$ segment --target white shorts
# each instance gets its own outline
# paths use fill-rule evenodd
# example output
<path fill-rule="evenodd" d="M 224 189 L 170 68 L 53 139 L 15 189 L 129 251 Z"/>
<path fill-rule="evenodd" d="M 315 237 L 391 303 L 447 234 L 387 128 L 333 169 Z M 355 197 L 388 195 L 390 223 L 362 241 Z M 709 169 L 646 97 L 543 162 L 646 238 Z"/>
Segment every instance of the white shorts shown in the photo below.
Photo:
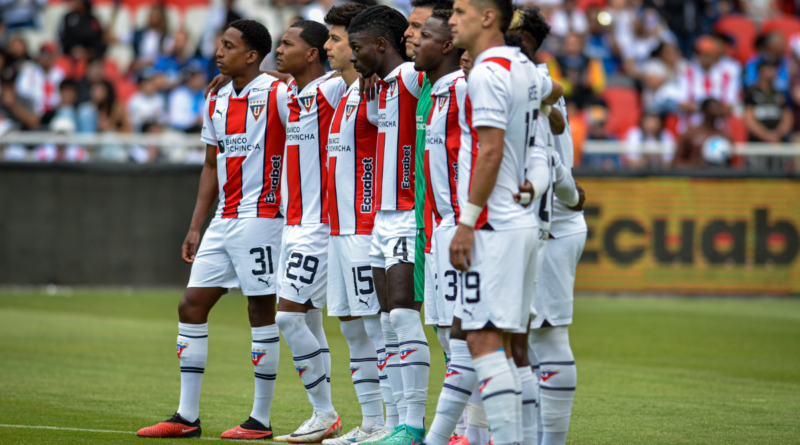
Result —
<path fill-rule="evenodd" d="M 243 218 L 241 219 L 213 219 L 203 237 L 191 269 L 190 279 L 187 287 L 194 288 L 220 287 L 228 289 L 233 288 L 240 288 L 245 296 L 260 296 L 277 294 L 277 260 L 279 255 L 284 222 L 283 218 Z"/>
<path fill-rule="evenodd" d="M 538 242 L 538 229 L 528 228 L 504 231 L 494 231 L 476 230 L 472 254 L 472 264 L 470 270 L 462 274 L 461 287 L 456 303 L 455 315 L 461 319 L 463 330 L 478 330 L 491 327 L 514 333 L 526 333 L 531 315 L 530 311 L 536 276 L 536 251 Z"/>
<path fill-rule="evenodd" d="M 328 316 L 365 316 L 378 314 L 380 310 L 372 274 L 369 252 L 371 241 L 371 235 L 343 235 L 343 236 L 329 236 L 329 264 L 327 290 L 328 300 Z"/>
<path fill-rule="evenodd" d="M 582 254 L 585 245 L 587 234 L 585 232 L 548 240 L 540 275 L 534 291 L 534 305 L 538 314 L 531 323 L 531 328 L 536 329 L 541 328 L 545 321 L 552 326 L 565 326 L 572 323 L 573 313 L 573 296 L 576 268 Z"/>
<path fill-rule="evenodd" d="M 370 253 L 372 267 L 388 269 L 392 266 L 399 263 L 414 263 L 415 259 L 416 225 L 415 213 L 412 209 L 407 211 L 378 211 L 375 216 Z"/>
<path fill-rule="evenodd" d="M 439 316 L 436 295 L 437 276 L 436 272 L 435 253 L 435 248 L 432 243 L 431 253 L 424 253 L 425 257 L 424 299 L 424 312 L 425 324 L 435 326 L 439 324 L 440 317 Z"/>
<path fill-rule="evenodd" d="M 452 322 L 456 303 L 461 286 L 461 273 L 453 267 L 450 261 L 449 247 L 453 237 L 457 229 L 457 226 L 445 226 L 434 229 L 432 236 L 433 242 L 436 247 L 435 258 L 437 275 L 436 295 L 437 311 L 439 317 L 438 326 L 452 326 Z"/>
<path fill-rule="evenodd" d="M 324 308 L 326 301 L 328 244 L 330 236 L 330 229 L 328 224 L 304 224 L 300 225 L 286 225 L 283 232 L 282 247 L 279 263 L 279 296 L 290 301 L 319 309 Z"/>

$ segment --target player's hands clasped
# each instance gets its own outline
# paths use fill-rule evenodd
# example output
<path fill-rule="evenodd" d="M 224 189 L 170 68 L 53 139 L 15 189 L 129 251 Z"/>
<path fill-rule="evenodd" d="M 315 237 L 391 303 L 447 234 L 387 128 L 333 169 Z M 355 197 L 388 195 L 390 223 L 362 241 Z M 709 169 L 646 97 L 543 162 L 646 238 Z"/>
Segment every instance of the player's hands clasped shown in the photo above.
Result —
<path fill-rule="evenodd" d="M 471 266 L 471 255 L 474 242 L 474 229 L 464 225 L 460 224 L 459 225 L 450 245 L 450 262 L 456 269 L 462 272 L 466 272 Z"/>
<path fill-rule="evenodd" d="M 190 231 L 187 235 L 185 240 L 182 246 L 182 258 L 184 262 L 189 264 L 193 263 L 197 252 L 200 240 L 200 235 L 199 231 Z"/>
<path fill-rule="evenodd" d="M 525 183 L 519 186 L 519 192 L 512 195 L 515 202 L 520 203 L 523 207 L 527 207 L 532 204 L 532 200 L 525 203 L 520 202 L 522 193 L 529 193 L 532 197 L 534 194 L 534 188 L 532 183 L 526 179 Z"/>
<path fill-rule="evenodd" d="M 579 195 L 579 200 L 577 205 L 573 207 L 567 207 L 571 210 L 576 211 L 582 211 L 584 206 L 585 200 L 586 199 L 585 192 L 580 186 L 576 181 L 575 185 Z"/>
<path fill-rule="evenodd" d="M 377 74 L 373 74 L 370 78 L 359 77 L 359 87 L 364 96 L 367 101 L 372 101 L 377 97 L 378 83 L 380 79 Z"/>

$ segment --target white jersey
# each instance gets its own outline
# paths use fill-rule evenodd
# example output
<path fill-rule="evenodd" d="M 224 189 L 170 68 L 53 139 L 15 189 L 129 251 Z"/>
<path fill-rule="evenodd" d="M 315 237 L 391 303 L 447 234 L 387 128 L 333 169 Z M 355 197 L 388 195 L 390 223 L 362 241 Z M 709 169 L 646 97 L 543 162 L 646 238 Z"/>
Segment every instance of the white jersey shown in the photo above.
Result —
<path fill-rule="evenodd" d="M 431 90 L 432 107 L 427 121 L 424 165 L 426 188 L 426 206 L 430 206 L 437 226 L 456 226 L 459 218 L 459 209 L 457 199 L 458 158 L 461 141 L 461 126 L 466 124 L 464 114 L 459 112 L 465 105 L 467 93 L 467 84 L 461 69 L 437 79 Z"/>
<path fill-rule="evenodd" d="M 587 226 L 584 218 L 583 211 L 577 212 L 569 209 L 566 204 L 555 196 L 552 203 L 552 208 L 550 230 L 550 234 L 555 238 L 565 237 L 573 234 L 582 233 L 587 231 Z M 557 109 L 562 113 L 565 123 L 565 129 L 563 133 L 559 135 L 554 135 L 554 151 L 559 154 L 564 167 L 570 170 L 574 167 L 574 154 L 573 141 L 564 98 L 562 97 L 553 107 Z M 541 64 L 537 66 L 542 74 L 550 75 L 546 64 Z"/>
<path fill-rule="evenodd" d="M 533 206 L 539 227 L 547 234 L 550 230 L 554 200 L 554 183 L 556 175 L 555 170 L 554 147 L 552 130 L 549 124 L 549 119 L 543 115 L 539 115 L 538 110 L 535 111 L 536 128 L 534 136 L 534 144 L 529 163 L 527 174 L 530 175 L 534 172 L 531 164 L 537 159 L 548 166 L 547 171 L 548 177 L 545 183 L 548 185 L 546 189 L 539 199 Z M 529 180 L 534 183 L 533 178 L 529 175 Z"/>
<path fill-rule="evenodd" d="M 503 230 L 538 227 L 532 206 L 525 207 L 513 201 L 513 194 L 519 192 L 519 185 L 525 181 L 525 171 L 535 129 L 535 112 L 540 108 L 542 99 L 550 95 L 552 88 L 551 79 L 540 75 L 533 63 L 516 48 L 503 46 L 490 48 L 479 55 L 476 59 L 468 80 L 468 93 L 464 110 L 466 126 L 462 130 L 461 148 L 459 154 L 458 202 L 462 206 L 468 201 L 474 165 L 480 148 L 476 129 L 483 126 L 505 130 L 503 156 L 496 183 L 476 224 L 476 229 Z"/>
<path fill-rule="evenodd" d="M 328 223 L 327 184 L 327 150 L 328 132 L 339 102 L 346 90 L 346 84 L 341 77 L 329 79 L 328 74 L 311 82 L 288 101 L 289 115 L 286 127 L 285 158 L 283 180 L 283 187 L 285 198 L 286 225 Z"/>
<path fill-rule="evenodd" d="M 229 83 L 207 99 L 201 136 L 201 140 L 207 144 L 217 146 L 217 172 L 219 188 L 219 204 L 214 218 L 247 218 L 262 217 L 271 218 L 280 217 L 281 195 L 281 175 L 284 158 L 285 127 L 288 116 L 286 105 L 287 87 L 283 82 L 266 74 L 261 74 L 237 94 L 233 87 L 233 83 Z"/>
<path fill-rule="evenodd" d="M 376 190 L 377 210 L 409 210 L 414 209 L 416 129 L 416 110 L 423 83 L 423 73 L 415 71 L 413 62 L 407 62 L 400 65 L 379 82 L 380 88 L 379 97 L 370 103 L 370 109 L 377 105 L 378 129 L 378 186 Z"/>

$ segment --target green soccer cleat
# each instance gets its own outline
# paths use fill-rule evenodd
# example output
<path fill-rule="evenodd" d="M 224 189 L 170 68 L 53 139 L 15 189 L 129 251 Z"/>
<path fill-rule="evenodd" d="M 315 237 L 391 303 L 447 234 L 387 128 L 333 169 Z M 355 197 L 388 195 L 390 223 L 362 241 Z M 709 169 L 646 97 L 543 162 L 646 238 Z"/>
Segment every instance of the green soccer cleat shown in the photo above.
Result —
<path fill-rule="evenodd" d="M 407 425 L 401 425 L 396 429 L 394 433 L 376 442 L 375 445 L 418 445 L 423 442 L 425 435 L 425 428 L 414 428 Z"/>

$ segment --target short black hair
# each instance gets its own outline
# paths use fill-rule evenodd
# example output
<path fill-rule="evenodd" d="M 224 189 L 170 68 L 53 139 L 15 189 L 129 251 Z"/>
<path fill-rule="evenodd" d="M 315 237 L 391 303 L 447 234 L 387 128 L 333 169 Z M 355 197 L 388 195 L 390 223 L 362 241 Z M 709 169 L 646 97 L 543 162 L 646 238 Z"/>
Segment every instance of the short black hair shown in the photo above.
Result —
<path fill-rule="evenodd" d="M 709 107 L 713 104 L 718 104 L 722 103 L 718 100 L 714 98 L 707 98 L 701 102 L 701 107 L 700 107 L 702 112 L 707 112 Z"/>
<path fill-rule="evenodd" d="M 519 48 L 522 53 L 529 59 L 531 59 L 528 49 L 525 45 L 522 38 L 519 34 L 511 33 L 506 33 L 504 36 L 504 42 L 506 46 L 509 46 Z"/>
<path fill-rule="evenodd" d="M 453 11 L 452 9 L 435 9 L 430 17 L 443 21 L 441 27 L 449 32 L 450 32 L 451 28 L 448 22 L 452 15 Z M 462 55 L 465 50 L 462 48 L 456 48 L 456 52 L 459 57 Z"/>
<path fill-rule="evenodd" d="M 404 15 L 395 9 L 388 6 L 381 5 L 371 7 L 365 10 L 352 20 L 349 29 L 349 34 L 364 33 L 374 38 L 383 38 L 399 53 L 404 60 L 408 60 L 405 49 L 405 41 L 404 34 L 409 25 L 407 20 Z"/>
<path fill-rule="evenodd" d="M 436 10 L 445 10 L 453 8 L 454 0 L 411 0 L 411 6 L 415 8 L 421 7 L 425 7 L 430 8 L 435 11 Z"/>
<path fill-rule="evenodd" d="M 231 22 L 230 27 L 237 29 L 242 33 L 242 39 L 246 46 L 251 49 L 256 51 L 261 59 L 265 57 L 271 52 L 272 46 L 272 41 L 271 36 L 266 27 L 257 21 L 246 19 L 242 19 Z"/>
<path fill-rule="evenodd" d="M 64 81 L 63 79 L 59 85 L 59 91 L 69 88 L 77 89 L 78 85 L 76 81 L 69 79 L 65 79 Z"/>
<path fill-rule="evenodd" d="M 345 30 L 349 30 L 351 21 L 359 14 L 369 7 L 361 3 L 349 2 L 331 8 L 324 18 L 325 23 L 331 26 L 341 26 L 345 28 Z"/>
<path fill-rule="evenodd" d="M 486 6 L 486 8 L 492 8 L 497 12 L 499 16 L 498 18 L 501 32 L 505 34 L 508 30 L 514 13 L 514 8 L 512 0 L 470 0 L 470 3 L 480 3 Z"/>
<path fill-rule="evenodd" d="M 547 21 L 541 13 L 539 7 L 529 7 L 519 6 L 515 8 L 513 19 L 510 25 L 510 29 L 517 32 L 525 32 L 531 35 L 536 41 L 538 46 L 536 50 L 543 45 L 551 30 L 551 28 Z"/>
<path fill-rule="evenodd" d="M 310 46 L 318 50 L 319 62 L 324 64 L 327 59 L 327 52 L 324 48 L 324 46 L 329 37 L 329 33 L 327 27 L 324 25 L 315 21 L 309 20 L 300 20 L 291 25 L 290 28 L 297 28 L 301 29 L 300 38 Z"/>

